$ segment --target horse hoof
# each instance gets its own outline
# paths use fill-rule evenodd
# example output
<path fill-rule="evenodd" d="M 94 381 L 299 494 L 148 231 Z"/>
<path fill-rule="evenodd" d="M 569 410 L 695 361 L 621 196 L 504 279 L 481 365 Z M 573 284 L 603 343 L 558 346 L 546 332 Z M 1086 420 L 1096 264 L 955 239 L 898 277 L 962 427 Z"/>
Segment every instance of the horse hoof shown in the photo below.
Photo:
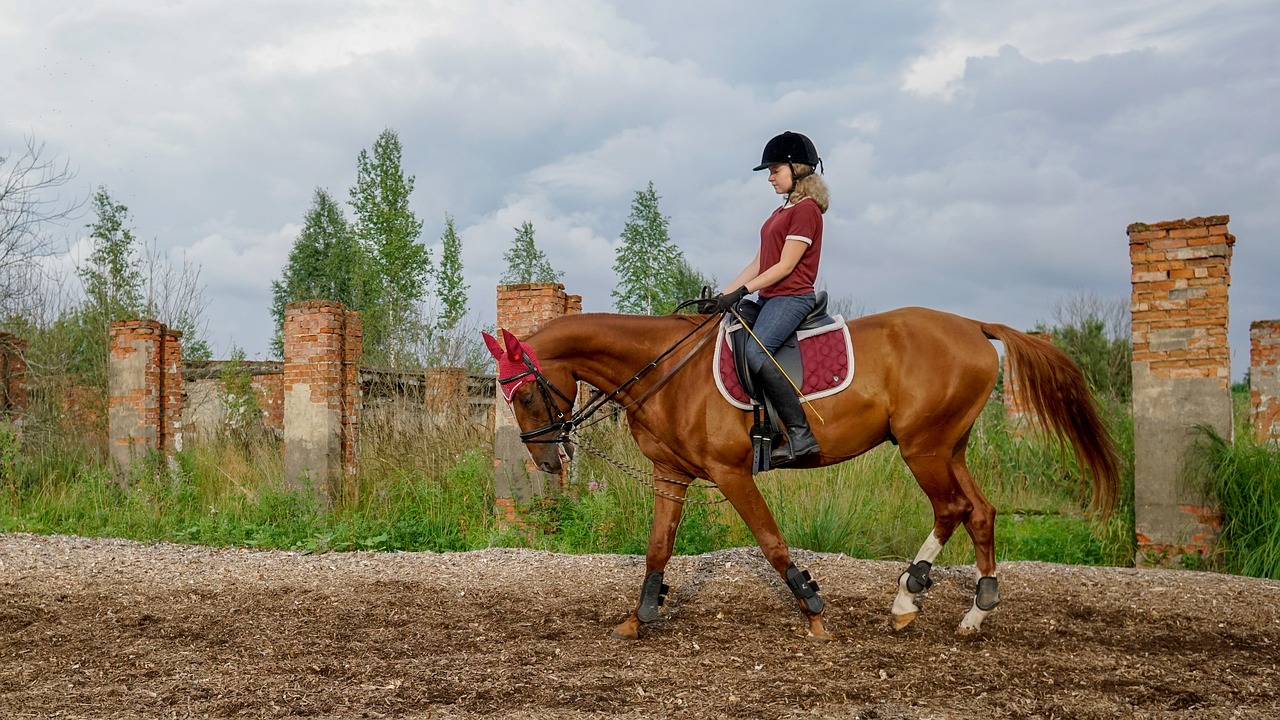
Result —
<path fill-rule="evenodd" d="M 820 618 L 814 617 L 809 620 L 809 626 L 806 633 L 806 639 L 818 642 L 828 642 L 834 639 L 833 637 L 826 629 Z"/>
<path fill-rule="evenodd" d="M 615 640 L 638 640 L 638 633 L 641 622 L 633 611 L 625 620 L 614 627 L 611 633 L 611 638 Z"/>
<path fill-rule="evenodd" d="M 894 632 L 899 632 L 905 629 L 913 623 L 918 618 L 918 612 L 911 612 L 898 615 L 896 614 L 891 616 L 891 627 Z"/>
<path fill-rule="evenodd" d="M 980 633 L 980 628 L 965 626 L 966 625 L 961 625 L 956 628 L 955 635 L 958 637 L 972 637 Z"/>

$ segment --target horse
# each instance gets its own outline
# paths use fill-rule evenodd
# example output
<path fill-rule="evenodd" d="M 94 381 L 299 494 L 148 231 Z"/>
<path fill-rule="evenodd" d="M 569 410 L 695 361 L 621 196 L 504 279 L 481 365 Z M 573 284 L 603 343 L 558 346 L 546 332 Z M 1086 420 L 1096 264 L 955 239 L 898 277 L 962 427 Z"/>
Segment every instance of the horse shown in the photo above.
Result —
<path fill-rule="evenodd" d="M 901 632 L 918 618 L 917 596 L 931 586 L 931 565 L 960 523 L 972 539 L 979 578 L 972 603 L 955 632 L 972 636 L 1000 602 L 994 545 L 995 511 L 966 465 L 966 451 L 972 427 L 991 397 L 1001 364 L 992 340 L 1002 342 L 1019 390 L 1040 425 L 1073 452 L 1091 480 L 1090 510 L 1105 518 L 1114 508 L 1120 475 L 1118 454 L 1081 370 L 1053 343 L 1004 326 L 918 306 L 855 318 L 846 323 L 855 353 L 854 378 L 847 388 L 805 407 L 821 453 L 798 458 L 793 467 L 813 468 L 849 460 L 885 442 L 893 442 L 933 508 L 933 527 L 913 560 L 901 574 L 890 612 L 890 628 Z M 697 478 L 712 483 L 748 525 L 765 557 L 795 596 L 813 639 L 831 639 L 822 618 L 825 605 L 811 576 L 793 565 L 789 549 L 751 473 L 753 448 L 748 434 L 753 414 L 726 403 L 712 379 L 714 316 L 687 314 L 649 316 L 591 313 L 554 318 L 523 340 L 501 330 L 502 342 L 486 334 L 485 341 L 498 363 L 498 385 L 511 407 L 528 452 L 540 470 L 559 474 L 575 452 L 573 431 L 585 418 L 574 410 L 579 382 L 584 382 L 626 408 L 625 417 L 636 444 L 653 465 L 654 512 L 639 603 L 611 632 L 614 638 L 637 640 L 642 625 L 656 620 L 667 589 L 662 581 L 680 522 L 686 490 Z"/>

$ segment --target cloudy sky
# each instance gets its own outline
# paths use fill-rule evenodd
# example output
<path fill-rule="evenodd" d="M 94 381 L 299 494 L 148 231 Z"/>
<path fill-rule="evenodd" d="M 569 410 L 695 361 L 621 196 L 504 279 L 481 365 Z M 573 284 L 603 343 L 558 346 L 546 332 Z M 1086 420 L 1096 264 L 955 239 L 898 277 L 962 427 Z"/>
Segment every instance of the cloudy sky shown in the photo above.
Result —
<path fill-rule="evenodd" d="M 270 281 L 278 278 L 317 186 L 344 202 L 355 178 L 356 156 L 389 127 L 402 138 L 404 170 L 417 178 L 413 207 L 436 254 L 446 212 L 456 219 L 475 321 L 491 324 L 503 255 L 522 221 L 534 223 L 537 242 L 590 312 L 611 310 L 614 253 L 635 192 L 653 181 L 675 240 L 695 267 L 722 280 L 733 277 L 754 252 L 760 222 L 778 202 L 762 173 L 751 173 L 766 139 L 785 129 L 805 132 L 817 142 L 833 192 L 821 272 L 828 290 L 866 312 L 919 304 L 1025 328 L 1052 320 L 1054 304 L 1085 294 L 1125 303 L 1130 293 L 1126 225 L 1224 213 L 1238 239 L 1232 269 L 1230 340 L 1237 379 L 1248 365 L 1248 322 L 1280 317 L 1280 119 L 1280 6 L 1269 0 L 1166 0 L 811 2 L 536 0 L 274 0 L 0 0 L 0 155 L 33 137 L 78 173 L 64 194 L 86 197 L 99 185 L 130 209 L 133 229 L 175 261 L 198 262 L 208 299 L 208 335 L 217 356 L 240 346 L 253 358 L 268 354 Z M 85 218 L 55 232 L 65 266 L 82 255 Z"/>

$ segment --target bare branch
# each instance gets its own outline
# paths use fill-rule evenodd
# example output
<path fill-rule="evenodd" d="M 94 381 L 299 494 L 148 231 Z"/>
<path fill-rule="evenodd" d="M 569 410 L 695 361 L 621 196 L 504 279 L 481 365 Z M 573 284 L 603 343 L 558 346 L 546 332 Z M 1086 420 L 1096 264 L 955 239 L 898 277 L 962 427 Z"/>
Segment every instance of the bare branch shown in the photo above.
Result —
<path fill-rule="evenodd" d="M 35 301 L 42 285 L 42 271 L 38 260 L 52 254 L 53 243 L 49 235 L 49 227 L 64 226 L 78 215 L 85 203 L 84 199 L 63 199 L 62 190 L 75 176 L 68 162 L 46 158 L 45 145 L 28 136 L 23 151 L 0 156 L 0 315 L 21 315 L 36 311 Z"/>
<path fill-rule="evenodd" d="M 1083 325 L 1084 321 L 1094 319 L 1102 322 L 1108 339 L 1128 341 L 1131 335 L 1129 306 L 1126 298 L 1104 298 L 1094 293 L 1085 291 L 1078 291 L 1055 302 L 1052 311 L 1054 321 L 1060 326 L 1077 327 Z"/>
<path fill-rule="evenodd" d="M 205 287 L 200 280 L 201 268 L 183 254 L 181 267 L 175 267 L 156 246 L 154 239 L 147 244 L 142 260 L 142 274 L 145 280 L 145 314 L 169 326 L 184 331 L 184 345 L 188 346 L 207 337 L 207 321 L 204 315 L 210 303 L 204 293 Z"/>

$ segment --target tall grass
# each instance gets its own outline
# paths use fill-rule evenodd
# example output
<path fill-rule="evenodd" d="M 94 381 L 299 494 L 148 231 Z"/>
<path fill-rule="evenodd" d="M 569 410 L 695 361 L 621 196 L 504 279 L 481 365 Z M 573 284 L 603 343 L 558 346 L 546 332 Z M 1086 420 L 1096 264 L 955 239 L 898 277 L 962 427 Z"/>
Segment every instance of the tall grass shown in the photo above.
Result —
<path fill-rule="evenodd" d="M 1199 462 L 1192 474 L 1206 479 L 1208 495 L 1215 500 L 1222 511 L 1223 525 L 1217 546 L 1218 560 L 1227 572 L 1280 580 L 1280 452 L 1275 445 L 1259 444 L 1250 441 L 1247 432 L 1236 432 L 1234 443 L 1225 440 L 1206 427 L 1198 444 Z"/>
<path fill-rule="evenodd" d="M 465 423 L 432 424 L 427 418 L 370 415 L 361 430 L 361 469 L 355 494 L 329 508 L 316 503 L 311 494 L 285 488 L 278 444 L 270 440 L 208 442 L 177 453 L 171 462 L 138 462 L 129 478 L 116 478 L 96 450 L 64 439 L 52 447 L 0 432 L 0 461 L 5 491 L 0 497 L 0 529 L 324 552 L 349 549 L 449 551 L 502 545 L 578 553 L 644 553 L 654 510 L 649 467 L 623 425 L 606 421 L 586 430 L 586 439 L 611 458 L 641 469 L 639 479 L 580 449 L 569 491 L 528 508 L 526 524 L 506 528 L 495 519 L 491 437 L 481 428 Z M 998 510 L 997 551 L 1000 558 L 1125 565 L 1132 559 L 1132 472 L 1117 516 L 1105 524 L 1086 514 L 1079 470 L 1048 442 L 1008 424 L 999 405 L 983 414 L 970 440 L 971 471 Z M 933 526 L 930 505 L 893 446 L 885 445 L 849 462 L 816 471 L 777 470 L 756 478 L 787 540 L 794 546 L 860 557 L 906 559 L 912 557 Z M 694 487 L 689 493 L 674 551 L 689 554 L 755 543 L 744 523 L 714 489 Z M 959 530 L 939 561 L 952 564 L 972 562 L 972 545 Z M 1125 457 L 1131 457 L 1131 421 L 1119 410 L 1112 417 Z"/>
<path fill-rule="evenodd" d="M 270 441 L 244 442 L 228 439 L 198 445 L 175 454 L 169 463 L 152 456 L 134 464 L 128 477 L 117 477 L 90 447 L 63 440 L 54 449 L 28 444 L 17 450 L 17 434 L 0 432 L 0 458 L 7 453 L 22 459 L 5 471 L 5 493 L 0 498 L 0 530 L 124 537 L 134 539 L 318 551 L 360 549 L 461 550 L 502 542 L 502 531 L 494 524 L 491 460 L 480 430 L 462 425 L 458 431 L 393 437 L 375 425 L 364 436 L 366 461 L 355 500 L 330 507 L 321 506 L 312 493 L 286 488 L 279 445 Z"/>

